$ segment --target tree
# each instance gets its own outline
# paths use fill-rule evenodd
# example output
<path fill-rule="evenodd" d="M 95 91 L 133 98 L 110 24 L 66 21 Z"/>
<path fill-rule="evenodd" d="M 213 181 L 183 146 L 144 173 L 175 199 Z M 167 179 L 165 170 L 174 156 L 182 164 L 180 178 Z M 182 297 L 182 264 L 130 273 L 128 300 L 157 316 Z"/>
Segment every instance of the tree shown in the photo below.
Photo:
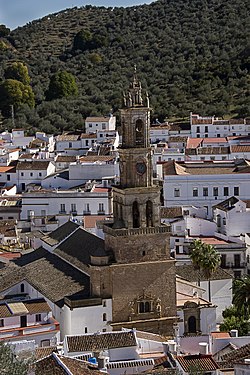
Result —
<path fill-rule="evenodd" d="M 5 26 L 6 25 L 1 24 L 0 27 L 0 37 L 4 37 L 9 35 L 10 33 L 10 29 Z"/>
<path fill-rule="evenodd" d="M 250 275 L 246 275 L 241 278 L 242 279 L 237 279 L 234 281 L 233 290 L 233 303 L 235 306 L 239 311 L 243 309 L 244 310 L 243 312 L 246 319 L 249 317 L 250 296 Z"/>
<path fill-rule="evenodd" d="M 232 329 L 237 329 L 239 333 L 240 336 L 248 334 L 250 327 L 249 321 L 245 319 L 243 311 L 239 311 L 235 306 L 231 306 L 227 308 L 222 312 L 223 319 L 224 318 L 223 322 L 220 326 L 220 331 L 228 332 Z"/>
<path fill-rule="evenodd" d="M 7 67 L 4 74 L 6 79 L 12 79 L 17 80 L 21 82 L 26 85 L 30 84 L 30 77 L 29 75 L 27 66 L 23 63 L 21 62 L 13 62 Z"/>
<path fill-rule="evenodd" d="M 0 345 L 0 362 L 1 374 L 4 375 L 4 374 L 9 375 L 9 374 L 14 375 L 27 375 L 28 371 L 29 363 L 27 363 L 21 360 L 17 359 L 10 347 L 9 345 L 1 342 Z"/>
<path fill-rule="evenodd" d="M 217 269 L 220 264 L 221 255 L 218 253 L 212 245 L 206 244 L 202 242 L 202 241 L 198 239 L 193 241 L 190 246 L 190 252 L 189 256 L 195 268 L 200 270 L 198 271 L 203 271 L 208 280 L 209 284 L 208 285 L 208 289 L 209 301 L 211 301 L 211 284 L 210 280 L 213 273 Z"/>
<path fill-rule="evenodd" d="M 21 82 L 13 79 L 8 79 L 0 84 L 0 108 L 4 115 L 9 115 L 10 111 L 10 106 L 12 106 L 16 109 L 26 103 L 29 107 L 34 107 L 35 103 L 34 97 L 34 93 L 29 85 L 25 85 Z"/>
<path fill-rule="evenodd" d="M 84 51 L 90 49 L 91 49 L 91 45 L 93 37 L 92 33 L 88 30 L 80 30 L 75 36 L 73 42 L 73 49 L 76 50 L 80 50 Z"/>
<path fill-rule="evenodd" d="M 66 71 L 59 71 L 51 77 L 48 91 L 46 96 L 48 100 L 59 99 L 65 97 L 73 96 L 77 95 L 78 91 L 77 85 L 74 76 Z"/>

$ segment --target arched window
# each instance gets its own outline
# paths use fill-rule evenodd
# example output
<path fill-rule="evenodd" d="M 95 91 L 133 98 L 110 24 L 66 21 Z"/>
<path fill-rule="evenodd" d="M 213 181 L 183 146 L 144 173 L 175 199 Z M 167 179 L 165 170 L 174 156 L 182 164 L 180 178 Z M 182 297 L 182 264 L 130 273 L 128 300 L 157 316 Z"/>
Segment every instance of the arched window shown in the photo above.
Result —
<path fill-rule="evenodd" d="M 144 306 L 145 312 L 150 312 L 150 303 L 147 301 L 146 301 Z"/>
<path fill-rule="evenodd" d="M 194 316 L 190 316 L 188 319 L 188 332 L 191 333 L 196 333 L 196 318 Z"/>
<path fill-rule="evenodd" d="M 135 201 L 133 203 L 132 209 L 133 213 L 132 211 L 133 219 L 133 228 L 139 228 L 140 226 L 140 215 L 138 203 L 139 202 Z"/>
<path fill-rule="evenodd" d="M 140 119 L 139 118 L 136 122 L 135 127 L 135 133 L 136 145 L 141 146 L 143 146 L 143 129 L 144 125 L 142 120 Z"/>
<path fill-rule="evenodd" d="M 152 227 L 153 225 L 153 205 L 152 201 L 148 200 L 146 204 L 146 219 L 147 227 Z"/>
<path fill-rule="evenodd" d="M 145 312 L 144 307 L 144 302 L 140 302 L 139 305 L 139 313 L 144 313 Z"/>
<path fill-rule="evenodd" d="M 103 321 L 107 321 L 107 317 L 106 313 L 103 313 Z"/>
<path fill-rule="evenodd" d="M 142 301 L 140 302 L 139 303 L 139 313 L 147 313 L 151 312 L 151 302 L 149 301 Z"/>
<path fill-rule="evenodd" d="M 25 287 L 24 289 L 24 284 L 22 283 L 20 287 L 21 293 L 24 293 Z"/>

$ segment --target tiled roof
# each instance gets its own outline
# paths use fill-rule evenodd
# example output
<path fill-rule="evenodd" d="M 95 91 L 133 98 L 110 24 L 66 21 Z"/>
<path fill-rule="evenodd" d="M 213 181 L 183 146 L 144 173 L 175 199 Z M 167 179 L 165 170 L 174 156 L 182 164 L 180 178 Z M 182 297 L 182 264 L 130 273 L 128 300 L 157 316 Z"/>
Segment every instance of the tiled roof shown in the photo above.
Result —
<path fill-rule="evenodd" d="M 3 318 L 11 317 L 12 315 L 12 314 L 8 307 L 5 303 L 1 304 L 0 305 L 0 316 L 1 320 Z"/>
<path fill-rule="evenodd" d="M 77 359 L 59 355 L 54 352 L 52 354 L 35 362 L 36 373 L 55 375 L 81 375 L 79 374 L 86 375 L 98 375 L 103 374 L 98 370 L 97 366 L 91 364 L 91 363 Z"/>
<path fill-rule="evenodd" d="M 191 371 L 193 369 L 197 369 L 200 371 L 216 371 L 219 367 L 215 362 L 212 357 L 211 355 L 205 355 L 200 354 L 196 355 L 176 356 L 176 359 L 179 363 L 184 371 L 187 372 Z"/>
<path fill-rule="evenodd" d="M 203 138 L 202 144 L 203 142 L 203 144 L 207 144 L 216 143 L 214 144 L 221 143 L 227 143 L 227 139 L 223 137 L 219 138 L 215 138 L 212 137 L 208 138 Z"/>
<path fill-rule="evenodd" d="M 208 155 L 213 154 L 211 155 L 218 154 L 229 154 L 229 148 L 227 147 L 222 147 L 214 146 L 216 147 L 210 146 L 212 147 L 208 146 L 210 147 L 202 147 L 197 149 L 197 154 L 200 155 Z"/>
<path fill-rule="evenodd" d="M 91 334 L 82 335 L 74 336 L 66 336 L 65 338 L 69 353 L 70 352 L 81 352 L 108 349 L 126 347 L 136 346 L 137 345 L 135 333 L 134 331 L 122 331 L 118 332 L 114 332 Z"/>
<path fill-rule="evenodd" d="M 58 155 L 55 160 L 55 162 L 75 162 L 76 160 L 76 156 L 74 155 Z"/>
<path fill-rule="evenodd" d="M 0 173 L 10 173 L 15 172 L 15 167 L 11 166 L 0 166 Z"/>
<path fill-rule="evenodd" d="M 2 295 L 5 290 L 24 280 L 25 280 L 30 284 L 49 300 L 58 304 L 62 304 L 65 296 L 69 295 L 80 294 L 84 298 L 89 296 L 89 277 L 62 259 L 41 248 L 25 255 L 9 264 L 0 270 L 0 291 Z"/>
<path fill-rule="evenodd" d="M 228 332 L 214 331 L 216 332 L 211 332 L 212 339 L 213 338 L 230 338 L 230 334 Z"/>
<path fill-rule="evenodd" d="M 97 134 L 95 133 L 85 134 L 87 133 L 82 133 L 81 135 L 81 139 L 96 139 L 97 138 Z"/>
<path fill-rule="evenodd" d="M 47 313 L 51 311 L 51 309 L 47 302 L 42 298 L 38 299 L 25 301 L 24 304 L 27 309 L 29 312 L 29 314 Z"/>
<path fill-rule="evenodd" d="M 182 166 L 177 163 L 173 160 L 163 163 L 163 169 L 164 175 L 183 175 L 188 174 L 186 171 L 185 167 Z"/>
<path fill-rule="evenodd" d="M 94 228 L 95 228 L 96 224 L 96 222 L 101 221 L 103 221 L 109 216 L 105 215 L 101 215 L 103 216 L 97 215 L 87 215 L 83 217 L 83 226 L 85 229 Z"/>
<path fill-rule="evenodd" d="M 35 350 L 35 359 L 38 360 L 39 360 L 46 357 L 50 355 L 54 352 L 58 353 L 57 352 L 57 347 L 55 346 L 47 346 L 45 347 L 37 347 Z"/>
<path fill-rule="evenodd" d="M 239 361 L 250 357 L 250 343 L 249 343 L 231 352 L 226 354 L 221 357 L 222 362 L 224 362 L 227 367 L 233 367 L 233 364 L 239 362 Z"/>
<path fill-rule="evenodd" d="M 174 218 L 181 217 L 182 215 L 182 208 L 181 206 L 178 206 L 174 207 L 161 207 L 161 218 Z"/>
<path fill-rule="evenodd" d="M 207 277 L 204 272 L 194 268 L 195 267 L 191 264 L 179 265 L 177 264 L 176 270 L 176 274 L 184 279 L 185 279 L 190 282 L 197 282 L 197 280 L 203 281 L 207 281 Z M 214 280 L 231 279 L 234 277 L 226 271 L 219 267 L 216 271 L 211 274 L 210 280 Z"/>
<path fill-rule="evenodd" d="M 87 117 L 85 121 L 88 122 L 108 122 L 110 119 L 110 117 L 100 116 L 101 117 L 97 116 L 95 117 Z"/>
<path fill-rule="evenodd" d="M 62 241 L 72 233 L 79 227 L 79 224 L 77 224 L 71 221 L 68 221 L 55 230 L 49 234 L 43 237 L 42 236 L 42 240 L 52 246 L 54 246 Z"/>
<path fill-rule="evenodd" d="M 140 339 L 144 339 L 159 342 L 165 342 L 166 340 L 166 338 L 161 336 L 157 334 L 155 334 L 148 332 L 140 331 L 136 330 L 136 337 Z"/>
<path fill-rule="evenodd" d="M 47 170 L 48 167 L 50 163 L 50 161 L 34 160 L 30 161 L 18 161 L 18 163 L 16 169 L 19 170 Z"/>
<path fill-rule="evenodd" d="M 103 162 L 113 161 L 115 158 L 115 156 L 111 155 L 86 155 L 88 156 L 84 156 L 80 157 L 81 164 L 82 163 L 86 162 L 90 162 L 105 161 Z"/>
<path fill-rule="evenodd" d="M 81 263 L 87 265 L 91 263 L 91 256 L 96 257 L 106 257 L 107 255 L 105 248 L 104 240 L 91 233 L 80 227 L 78 229 L 57 247 L 53 252 L 76 266 L 80 266 Z"/>
<path fill-rule="evenodd" d="M 15 228 L 16 222 L 15 220 L 1 220 L 0 223 L 0 234 L 2 234 L 6 237 L 16 237 L 16 232 Z"/>
<path fill-rule="evenodd" d="M 78 134 L 61 134 L 56 137 L 56 142 L 65 141 L 76 141 L 80 139 L 80 135 Z"/>
<path fill-rule="evenodd" d="M 191 128 L 191 127 L 190 123 L 169 123 L 169 127 L 170 127 L 169 131 L 181 131 L 190 130 Z"/>
<path fill-rule="evenodd" d="M 239 153 L 250 152 L 250 145 L 231 145 L 231 153 Z"/>
<path fill-rule="evenodd" d="M 226 212 L 229 211 L 234 208 L 234 206 L 238 201 L 239 203 L 239 198 L 238 200 L 235 196 L 231 197 L 218 204 L 214 205 L 213 208 L 218 208 Z"/>

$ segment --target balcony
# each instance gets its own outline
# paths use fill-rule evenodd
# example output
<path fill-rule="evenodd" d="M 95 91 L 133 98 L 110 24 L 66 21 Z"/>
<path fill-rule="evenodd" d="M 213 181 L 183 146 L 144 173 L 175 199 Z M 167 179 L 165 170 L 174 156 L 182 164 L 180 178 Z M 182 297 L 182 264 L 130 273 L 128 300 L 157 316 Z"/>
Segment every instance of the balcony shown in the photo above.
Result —
<path fill-rule="evenodd" d="M 59 322 L 52 318 L 50 318 L 48 322 L 48 323 L 43 324 L 39 324 L 23 327 L 19 327 L 7 329 L 9 328 L 7 327 L 3 329 L 0 329 L 0 341 L 3 340 L 12 339 L 21 337 L 26 336 L 31 336 L 37 334 L 46 334 L 54 332 L 58 332 L 60 331 L 60 327 Z"/>
<path fill-rule="evenodd" d="M 83 212 L 83 216 L 90 215 L 91 215 L 91 211 L 89 210 L 84 210 Z"/>
<path fill-rule="evenodd" d="M 73 216 L 77 216 L 77 211 L 76 210 L 72 210 L 71 212 L 70 210 L 70 214 Z"/>
<path fill-rule="evenodd" d="M 100 215 L 105 215 L 105 210 L 97 210 L 97 214 Z"/>
<path fill-rule="evenodd" d="M 228 262 L 224 263 L 221 263 L 221 268 L 230 269 L 228 268 L 235 269 L 244 269 L 247 265 L 247 263 L 245 262 Z"/>

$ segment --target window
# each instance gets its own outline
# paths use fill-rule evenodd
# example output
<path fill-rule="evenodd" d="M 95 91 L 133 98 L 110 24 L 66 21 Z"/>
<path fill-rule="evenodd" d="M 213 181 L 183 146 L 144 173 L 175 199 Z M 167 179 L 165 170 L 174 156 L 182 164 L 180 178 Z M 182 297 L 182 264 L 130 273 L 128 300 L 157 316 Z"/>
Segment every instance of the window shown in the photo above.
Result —
<path fill-rule="evenodd" d="M 214 187 L 213 190 L 213 196 L 217 197 L 218 195 L 218 187 Z"/>
<path fill-rule="evenodd" d="M 10 181 L 10 176 L 11 175 L 7 174 L 7 181 Z"/>
<path fill-rule="evenodd" d="M 69 142 L 69 148 L 72 148 L 72 142 Z"/>
<path fill-rule="evenodd" d="M 102 130 L 105 130 L 106 126 L 104 122 L 102 125 Z"/>
<path fill-rule="evenodd" d="M 198 197 L 198 188 L 193 188 L 193 197 Z"/>
<path fill-rule="evenodd" d="M 87 333 L 88 333 L 88 329 L 89 328 L 85 327 L 84 332 Z"/>
<path fill-rule="evenodd" d="M 30 174 L 31 178 L 33 175 L 32 171 Z"/>
<path fill-rule="evenodd" d="M 71 212 L 76 212 L 77 211 L 76 208 L 76 204 L 74 203 L 72 204 L 71 205 Z"/>
<path fill-rule="evenodd" d="M 92 128 L 92 123 L 91 124 L 90 122 L 89 127 Z"/>
<path fill-rule="evenodd" d="M 205 126 L 205 133 L 208 133 L 208 126 Z"/>
<path fill-rule="evenodd" d="M 200 133 L 200 128 L 201 127 L 197 126 L 196 131 L 198 133 Z"/>
<path fill-rule="evenodd" d="M 211 156 L 210 159 L 211 161 L 215 160 L 215 156 Z"/>
<path fill-rule="evenodd" d="M 106 329 L 102 329 L 102 332 L 106 332 Z"/>
<path fill-rule="evenodd" d="M 217 134 L 217 138 L 220 138 L 220 134 Z"/>
<path fill-rule="evenodd" d="M 39 171 L 39 177 L 43 176 L 42 175 L 41 171 L 40 173 Z"/>
<path fill-rule="evenodd" d="M 106 300 L 103 300 L 103 307 L 106 307 Z"/>
<path fill-rule="evenodd" d="M 139 303 L 139 313 L 147 313 L 151 311 L 151 303 L 148 301 L 142 301 L 140 302 Z"/>
<path fill-rule="evenodd" d="M 103 321 L 107 321 L 107 317 L 106 313 L 103 313 Z"/>
<path fill-rule="evenodd" d="M 205 134 L 205 138 L 208 138 L 208 134 L 206 132 Z"/>
<path fill-rule="evenodd" d="M 86 212 L 90 212 L 90 206 L 88 202 L 87 204 L 86 202 L 84 211 Z"/>
<path fill-rule="evenodd" d="M 99 210 L 97 211 L 101 212 L 104 212 L 104 204 L 103 203 L 99 203 Z"/>
<path fill-rule="evenodd" d="M 239 195 L 239 187 L 235 186 L 237 187 L 234 187 L 234 195 L 240 196 Z"/>
<path fill-rule="evenodd" d="M 227 255 L 226 254 L 222 254 L 221 257 L 221 265 L 222 269 L 224 267 L 226 267 L 226 261 Z"/>
<path fill-rule="evenodd" d="M 24 176 L 24 174 L 25 173 L 21 172 L 21 176 Z"/>
<path fill-rule="evenodd" d="M 4 327 L 4 319 L 0 319 L 0 327 Z"/>
<path fill-rule="evenodd" d="M 183 215 L 189 215 L 189 210 L 184 210 L 183 213 Z M 177 240 L 176 239 L 176 241 L 177 241 Z M 179 241 L 179 240 L 178 239 L 178 241 Z"/>
<path fill-rule="evenodd" d="M 60 211 L 61 213 L 65 213 L 66 212 L 65 205 L 66 204 L 60 204 Z"/>
<path fill-rule="evenodd" d="M 179 250 L 180 246 L 178 245 L 175 246 L 176 254 L 179 254 Z"/>
<path fill-rule="evenodd" d="M 178 188 L 174 188 L 174 197 L 180 197 L 180 189 Z"/>
<path fill-rule="evenodd" d="M 100 137 L 103 137 L 103 134 L 101 132 Z"/>
<path fill-rule="evenodd" d="M 208 196 L 208 187 L 203 187 L 203 196 Z"/>
<path fill-rule="evenodd" d="M 228 187 L 224 187 L 224 196 L 228 196 L 229 194 L 229 188 Z"/>
<path fill-rule="evenodd" d="M 41 322 L 42 318 L 41 320 L 41 314 L 36 314 L 35 319 L 36 322 Z"/>
<path fill-rule="evenodd" d="M 23 282 L 20 286 L 21 293 L 24 293 L 25 288 Z"/>
<path fill-rule="evenodd" d="M 86 146 L 88 146 L 89 145 L 89 141 L 87 139 L 85 142 Z"/>

